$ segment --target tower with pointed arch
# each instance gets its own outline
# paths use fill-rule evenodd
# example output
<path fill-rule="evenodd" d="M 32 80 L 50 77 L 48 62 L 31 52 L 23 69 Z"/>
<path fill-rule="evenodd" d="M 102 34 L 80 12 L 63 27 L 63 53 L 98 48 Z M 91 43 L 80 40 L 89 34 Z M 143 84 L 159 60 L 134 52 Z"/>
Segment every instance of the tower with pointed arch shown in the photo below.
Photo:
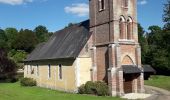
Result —
<path fill-rule="evenodd" d="M 115 96 L 116 95 L 122 95 L 126 93 L 135 93 L 144 92 L 143 70 L 141 66 L 141 50 L 140 46 L 138 42 L 137 17 L 137 0 L 89 0 L 90 4 L 90 32 L 92 33 L 93 45 L 91 50 L 92 52 L 92 60 L 93 62 L 91 72 L 91 77 L 92 81 L 103 81 L 107 83 L 109 87 L 111 95 Z"/>

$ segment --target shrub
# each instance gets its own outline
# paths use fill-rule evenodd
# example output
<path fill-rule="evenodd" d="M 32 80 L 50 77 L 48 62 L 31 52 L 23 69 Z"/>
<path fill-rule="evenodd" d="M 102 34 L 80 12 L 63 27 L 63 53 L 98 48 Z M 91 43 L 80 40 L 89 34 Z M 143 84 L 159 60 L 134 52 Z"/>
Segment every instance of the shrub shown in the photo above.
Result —
<path fill-rule="evenodd" d="M 21 86 L 36 86 L 36 81 L 34 79 L 30 78 L 22 78 L 20 81 Z"/>
<path fill-rule="evenodd" d="M 95 83 L 91 81 L 88 81 L 85 85 L 85 93 L 88 94 L 96 94 L 95 89 Z"/>
<path fill-rule="evenodd" d="M 78 93 L 83 94 L 85 94 L 86 93 L 85 86 L 84 84 L 82 85 L 78 88 Z"/>
<path fill-rule="evenodd" d="M 106 83 L 100 81 L 94 82 L 89 81 L 89 83 L 88 81 L 85 85 L 81 85 L 79 88 L 79 91 L 77 91 L 81 94 L 91 94 L 101 96 L 105 96 L 109 95 L 109 91 L 108 87 Z"/>
<path fill-rule="evenodd" d="M 1 75 L 0 73 L 0 83 L 13 83 L 18 81 L 18 78 L 17 78 L 15 73 L 8 73 Z"/>
<path fill-rule="evenodd" d="M 96 90 L 98 96 L 105 96 L 109 94 L 109 89 L 106 83 L 100 81 L 96 81 L 98 82 L 95 82 Z"/>

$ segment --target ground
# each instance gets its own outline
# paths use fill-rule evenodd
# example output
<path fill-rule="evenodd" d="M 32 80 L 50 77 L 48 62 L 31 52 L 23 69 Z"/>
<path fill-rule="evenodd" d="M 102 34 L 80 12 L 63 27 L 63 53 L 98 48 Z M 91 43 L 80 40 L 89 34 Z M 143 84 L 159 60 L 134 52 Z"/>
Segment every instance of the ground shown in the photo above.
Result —
<path fill-rule="evenodd" d="M 170 100 L 170 76 L 162 76 L 154 75 L 156 76 L 151 76 L 150 80 L 146 81 L 145 82 L 145 89 L 147 93 L 152 94 L 152 95 L 151 97 L 146 99 L 147 100 Z M 148 85 L 150 86 L 147 86 Z"/>
<path fill-rule="evenodd" d="M 145 81 L 145 85 L 147 85 L 161 88 L 165 89 L 170 91 L 170 76 L 162 76 L 154 75 L 156 76 L 151 76 L 150 79 L 151 80 Z"/>
<path fill-rule="evenodd" d="M 122 99 L 115 97 L 98 97 L 94 96 L 82 95 L 67 93 L 56 91 L 53 90 L 36 87 L 24 87 L 20 86 L 19 82 L 15 83 L 0 83 L 0 100 L 122 100 Z M 146 87 L 148 93 L 152 93 L 153 95 L 153 96 L 145 100 L 170 100 L 170 81 L 170 77 L 168 76 L 152 76 L 149 81 L 145 81 L 145 85 L 151 85 L 149 86 L 145 86 L 145 89 Z M 158 87 L 160 88 L 155 88 Z M 165 91 L 168 90 L 169 90 L 169 91 Z M 153 86 L 155 87 L 152 87 Z M 163 89 L 160 89 L 161 88 Z M 164 90 L 165 89 L 167 90 Z"/>
<path fill-rule="evenodd" d="M 19 82 L 15 83 L 0 83 L 0 100 L 122 100 L 122 99 L 115 97 L 116 98 L 112 97 L 103 97 L 91 96 L 75 94 L 61 92 L 47 89 L 36 87 L 24 87 L 20 86 Z"/>

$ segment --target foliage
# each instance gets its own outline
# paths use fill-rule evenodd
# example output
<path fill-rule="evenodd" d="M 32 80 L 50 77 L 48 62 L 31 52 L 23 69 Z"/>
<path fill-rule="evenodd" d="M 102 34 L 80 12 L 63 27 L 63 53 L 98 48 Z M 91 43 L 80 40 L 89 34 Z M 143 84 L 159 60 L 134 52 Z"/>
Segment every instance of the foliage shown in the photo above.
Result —
<path fill-rule="evenodd" d="M 12 47 L 16 50 L 24 50 L 24 51 L 29 53 L 34 49 L 37 44 L 37 38 L 33 31 L 26 29 L 24 30 L 20 30 L 19 34 L 18 35 L 12 44 Z"/>
<path fill-rule="evenodd" d="M 107 84 L 103 82 L 98 81 L 96 82 L 92 82 L 91 81 L 87 82 L 85 85 L 81 85 L 79 88 L 79 93 L 82 94 L 91 94 L 101 96 L 105 96 L 109 95 L 109 90 Z"/>
<path fill-rule="evenodd" d="M 148 45 L 146 37 L 145 32 L 143 28 L 139 23 L 138 26 L 138 36 L 139 42 L 141 46 L 141 52 L 142 60 L 142 64 L 146 64 L 147 63 L 145 58 L 147 57 L 148 47 Z"/>
<path fill-rule="evenodd" d="M 30 78 L 22 78 L 20 81 L 21 86 L 36 86 L 36 81 L 34 79 Z"/>
<path fill-rule="evenodd" d="M 23 68 L 23 63 L 20 62 L 23 61 L 25 58 L 26 60 L 27 52 L 21 50 L 17 50 L 17 51 L 13 49 L 14 50 L 12 50 L 8 53 L 8 57 L 14 61 L 15 61 L 15 62 L 19 68 Z"/>
<path fill-rule="evenodd" d="M 167 2 L 168 3 L 164 4 L 164 10 L 163 8 L 164 13 L 163 16 L 163 20 L 165 23 L 164 27 L 166 30 L 170 30 L 170 0 L 167 0 Z"/>
<path fill-rule="evenodd" d="M 39 44 L 40 42 L 44 42 L 47 41 L 50 35 L 49 33 L 48 35 L 48 31 L 46 27 L 41 25 L 37 26 L 34 30 L 34 31 L 38 39 Z"/>
<path fill-rule="evenodd" d="M 84 89 L 85 87 L 85 93 L 88 94 L 96 94 L 96 90 L 95 89 L 96 87 L 94 82 L 90 81 L 88 81 L 85 85 Z"/>
<path fill-rule="evenodd" d="M 148 50 L 146 58 L 145 56 L 145 61 L 148 62 L 146 63 L 152 65 L 156 70 L 158 74 L 169 75 L 170 75 L 169 70 L 170 72 L 170 52 L 169 54 L 170 50 L 170 46 L 169 42 L 170 43 L 169 39 L 167 39 L 169 36 L 170 38 L 170 36 L 169 32 L 168 32 L 163 29 L 162 29 L 158 26 L 150 26 L 149 29 L 150 32 L 148 33 L 147 38 L 149 50 Z"/>
<path fill-rule="evenodd" d="M 170 90 L 170 77 L 168 76 L 161 76 L 155 75 L 157 76 L 151 76 L 150 80 L 145 81 L 145 84 L 148 85 L 149 85 L 161 88 L 168 90 Z"/>
<path fill-rule="evenodd" d="M 7 38 L 4 30 L 0 29 L 0 48 L 6 48 L 6 44 Z"/>
<path fill-rule="evenodd" d="M 82 94 L 86 93 L 85 86 L 84 84 L 82 85 L 78 88 L 78 93 Z"/>
<path fill-rule="evenodd" d="M 11 80 L 15 79 L 16 71 L 16 66 L 15 62 L 14 62 L 11 60 L 7 58 L 7 55 L 4 49 L 0 49 L 0 81 L 10 80 L 13 79 Z"/>
<path fill-rule="evenodd" d="M 41 88 L 37 87 L 21 87 L 19 83 L 15 83 L 11 84 L 12 83 L 7 83 L 3 84 L 4 83 L 0 84 L 0 100 L 122 100 L 121 98 L 115 97 L 102 97 L 87 95 L 83 95 L 68 93 L 58 91 L 54 90 Z"/>
<path fill-rule="evenodd" d="M 14 42 L 14 41 L 16 38 L 18 34 L 18 30 L 15 28 L 6 28 L 5 31 L 5 35 L 6 33 L 8 47 L 11 49 L 12 45 L 11 43 Z"/>

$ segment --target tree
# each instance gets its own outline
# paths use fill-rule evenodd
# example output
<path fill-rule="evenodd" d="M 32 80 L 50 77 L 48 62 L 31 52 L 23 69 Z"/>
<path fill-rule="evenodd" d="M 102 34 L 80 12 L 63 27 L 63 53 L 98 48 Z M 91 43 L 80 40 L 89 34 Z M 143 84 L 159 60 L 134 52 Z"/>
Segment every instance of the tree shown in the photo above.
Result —
<path fill-rule="evenodd" d="M 170 30 L 170 0 L 168 0 L 166 4 L 164 6 L 163 12 L 164 10 L 163 18 L 164 23 L 165 21 L 164 29 L 169 30 Z"/>
<path fill-rule="evenodd" d="M 170 35 L 168 31 L 163 30 L 158 26 L 150 26 L 149 29 L 150 33 L 148 33 L 148 37 L 149 51 L 147 54 L 148 56 L 148 58 L 145 58 L 148 63 L 150 64 L 157 70 L 158 74 L 170 75 L 169 70 L 170 72 L 170 55 L 169 50 L 170 44 L 167 43 L 170 43 L 169 39 L 167 38 L 170 38 Z"/>
<path fill-rule="evenodd" d="M 16 66 L 15 62 L 14 62 L 11 60 L 7 58 L 7 54 L 5 50 L 1 48 L 0 49 L 0 81 L 2 81 L 3 79 L 3 81 L 7 79 L 14 79 L 16 71 Z"/>
<path fill-rule="evenodd" d="M 16 38 L 18 34 L 18 33 L 17 29 L 13 28 L 6 28 L 5 31 L 7 38 L 8 42 L 7 40 L 7 43 L 10 49 L 12 47 L 11 45 L 12 41 L 13 43 Z"/>
<path fill-rule="evenodd" d="M 5 31 L 1 29 L 0 30 L 0 48 L 7 48 L 6 44 L 7 38 L 5 34 Z"/>
<path fill-rule="evenodd" d="M 21 50 L 17 50 L 17 51 L 13 49 L 14 50 L 10 50 L 9 54 L 8 52 L 8 57 L 12 60 L 17 64 L 17 67 L 22 68 L 23 68 L 23 63 L 20 62 L 23 61 L 25 58 L 26 60 L 27 52 Z"/>
<path fill-rule="evenodd" d="M 49 37 L 48 31 L 46 27 L 41 25 L 37 26 L 34 30 L 34 31 L 38 39 L 38 41 L 39 43 L 47 41 Z"/>
<path fill-rule="evenodd" d="M 143 28 L 139 23 L 138 25 L 138 36 L 139 42 L 141 46 L 141 52 L 142 60 L 142 64 L 147 64 L 145 57 L 147 56 L 148 49 L 148 45 L 146 37 L 145 32 Z"/>
<path fill-rule="evenodd" d="M 12 47 L 16 50 L 23 50 L 30 53 L 35 47 L 37 44 L 37 38 L 33 31 L 26 29 L 24 31 L 22 28 L 16 38 L 12 44 Z"/>

